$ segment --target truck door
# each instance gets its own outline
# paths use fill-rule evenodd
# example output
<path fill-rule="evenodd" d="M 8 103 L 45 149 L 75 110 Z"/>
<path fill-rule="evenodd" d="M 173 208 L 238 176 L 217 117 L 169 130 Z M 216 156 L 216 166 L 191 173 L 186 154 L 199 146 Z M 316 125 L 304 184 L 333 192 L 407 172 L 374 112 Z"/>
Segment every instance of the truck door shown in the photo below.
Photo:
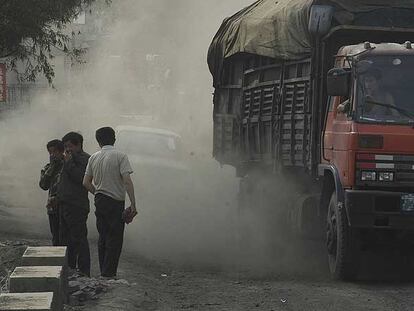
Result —
<path fill-rule="evenodd" d="M 349 163 L 351 140 L 352 121 L 349 112 L 339 110 L 339 105 L 345 105 L 347 101 L 350 108 L 349 98 L 341 97 L 334 97 L 333 101 L 332 122 L 332 132 L 330 142 L 328 146 L 331 150 L 331 158 L 330 162 L 338 169 L 343 186 L 351 185 L 352 181 L 350 179 L 348 167 Z"/>

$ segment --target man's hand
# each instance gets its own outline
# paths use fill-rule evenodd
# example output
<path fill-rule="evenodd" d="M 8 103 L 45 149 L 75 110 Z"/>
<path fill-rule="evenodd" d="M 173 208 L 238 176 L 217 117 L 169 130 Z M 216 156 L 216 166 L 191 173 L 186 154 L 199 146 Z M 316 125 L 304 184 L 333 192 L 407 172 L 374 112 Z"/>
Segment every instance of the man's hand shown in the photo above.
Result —
<path fill-rule="evenodd" d="M 131 203 L 131 206 L 126 210 L 129 210 L 131 214 L 132 215 L 133 215 L 130 221 L 137 215 L 136 204 L 135 194 L 134 191 L 134 187 L 130 174 L 124 174 L 122 177 L 125 187 Z M 124 222 L 128 223 L 127 221 Z"/>
<path fill-rule="evenodd" d="M 65 152 L 63 155 L 65 163 L 66 162 L 67 162 L 71 160 L 72 158 L 72 154 L 69 152 Z"/>
<path fill-rule="evenodd" d="M 126 224 L 130 224 L 133 220 L 136 215 L 138 214 L 136 209 L 135 205 L 132 204 L 131 206 L 125 209 L 122 216 L 123 220 Z"/>
<path fill-rule="evenodd" d="M 96 190 L 92 182 L 93 181 L 93 177 L 88 175 L 85 175 L 83 179 L 83 185 L 88 191 L 94 195 Z"/>
<path fill-rule="evenodd" d="M 138 214 L 135 204 L 130 204 L 132 205 L 128 208 L 131 210 L 131 214 L 134 215 L 131 217 L 134 217 Z"/>

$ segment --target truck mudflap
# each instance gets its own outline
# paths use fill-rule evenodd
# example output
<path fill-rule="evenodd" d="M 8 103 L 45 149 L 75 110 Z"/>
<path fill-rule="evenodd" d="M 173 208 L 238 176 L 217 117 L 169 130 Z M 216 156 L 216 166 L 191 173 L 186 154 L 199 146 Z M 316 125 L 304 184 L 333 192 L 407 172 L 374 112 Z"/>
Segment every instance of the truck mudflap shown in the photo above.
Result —
<path fill-rule="evenodd" d="M 351 227 L 360 228 L 414 230 L 414 195 L 409 193 L 382 191 L 358 190 L 345 190 L 345 204 Z"/>

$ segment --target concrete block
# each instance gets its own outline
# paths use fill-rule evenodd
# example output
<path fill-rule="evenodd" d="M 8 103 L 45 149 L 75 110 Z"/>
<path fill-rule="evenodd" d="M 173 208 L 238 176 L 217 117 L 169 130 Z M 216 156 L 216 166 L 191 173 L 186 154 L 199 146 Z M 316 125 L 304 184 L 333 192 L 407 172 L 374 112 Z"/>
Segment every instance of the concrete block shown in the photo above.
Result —
<path fill-rule="evenodd" d="M 29 266 L 25 267 L 16 267 L 10 277 L 10 293 L 22 293 L 45 292 L 54 292 L 57 310 L 61 310 L 63 307 L 63 303 L 67 301 L 66 293 L 67 291 L 67 280 L 64 280 L 63 271 L 63 267 L 59 266 Z"/>
<path fill-rule="evenodd" d="M 67 267 L 67 247 L 28 247 L 22 257 L 22 266 L 58 266 Z"/>
<path fill-rule="evenodd" d="M 53 247 L 55 246 L 48 246 L 44 247 L 28 247 L 22 257 L 22 266 L 62 266 L 63 268 L 62 278 L 63 292 L 64 303 L 68 303 L 68 288 L 67 284 L 68 276 L 67 251 L 67 247 L 65 246 Z"/>
<path fill-rule="evenodd" d="M 44 293 L 10 293 L 0 294 L 0 311 L 24 311 L 28 310 L 45 311 L 57 311 L 54 301 L 54 292 L 46 292 Z"/>

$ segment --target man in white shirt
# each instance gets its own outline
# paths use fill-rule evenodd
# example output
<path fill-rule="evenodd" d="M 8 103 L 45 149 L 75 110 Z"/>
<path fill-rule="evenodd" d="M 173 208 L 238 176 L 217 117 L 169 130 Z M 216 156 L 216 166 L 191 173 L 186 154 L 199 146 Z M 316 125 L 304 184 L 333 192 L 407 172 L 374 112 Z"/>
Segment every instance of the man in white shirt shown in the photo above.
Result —
<path fill-rule="evenodd" d="M 136 206 L 134 190 L 134 186 L 130 176 L 133 172 L 130 164 L 127 155 L 114 148 L 115 138 L 115 131 L 109 127 L 105 127 L 96 130 L 96 138 L 101 150 L 92 155 L 89 160 L 85 173 L 83 184 L 91 193 L 95 195 L 96 219 L 97 229 L 99 233 L 98 248 L 99 260 L 101 276 L 111 278 L 116 277 L 118 264 L 122 248 L 125 223 L 123 217 L 125 206 L 125 195 L 128 194 L 131 204 L 129 210 L 135 217 L 136 213 Z"/>

